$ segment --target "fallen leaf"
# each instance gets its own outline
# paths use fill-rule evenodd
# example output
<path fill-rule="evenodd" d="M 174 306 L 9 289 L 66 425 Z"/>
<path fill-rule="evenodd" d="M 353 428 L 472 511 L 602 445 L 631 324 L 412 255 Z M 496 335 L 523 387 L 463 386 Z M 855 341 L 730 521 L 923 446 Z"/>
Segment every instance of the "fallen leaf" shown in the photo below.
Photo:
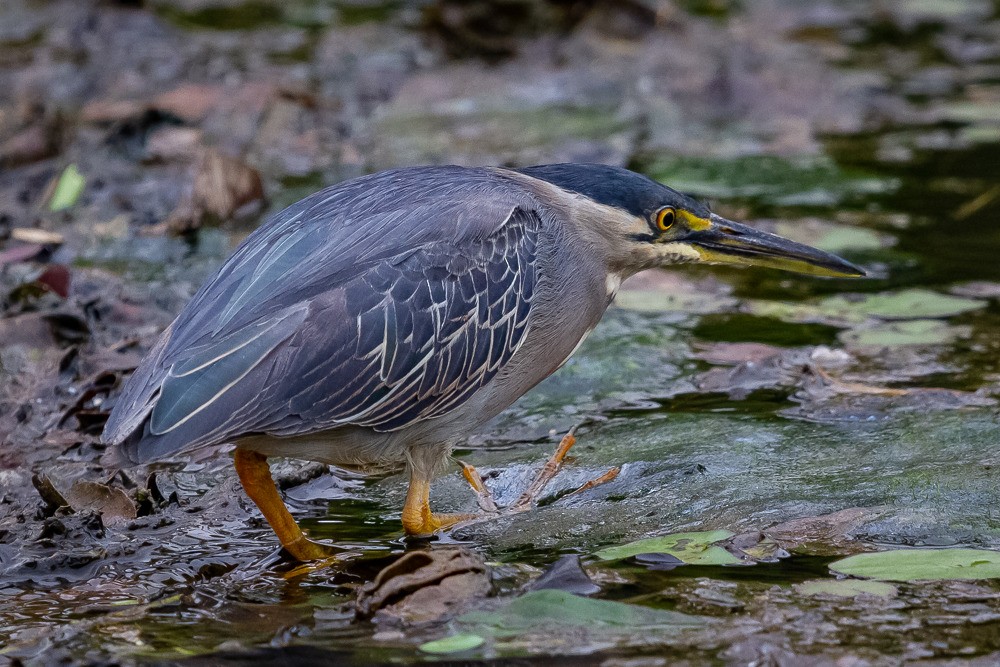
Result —
<path fill-rule="evenodd" d="M 465 633 L 461 633 L 437 640 L 427 642 L 419 646 L 419 650 L 427 653 L 436 654 L 448 654 L 462 652 L 471 650 L 480 646 L 485 642 L 484 638 L 478 635 Z"/>
<path fill-rule="evenodd" d="M 492 587 L 484 560 L 476 554 L 466 549 L 455 548 L 408 552 L 378 573 L 374 579 L 361 588 L 355 607 L 357 616 L 366 619 L 378 614 L 382 620 L 390 619 L 404 623 L 419 623 L 437 620 L 453 612 L 462 605 L 487 595 Z"/>
<path fill-rule="evenodd" d="M 835 296 L 824 299 L 820 304 L 820 308 L 826 313 L 835 316 L 842 314 L 849 317 L 868 316 L 888 320 L 909 320 L 939 318 L 945 318 L 983 308 L 988 304 L 983 301 L 948 295 L 924 289 L 915 288 L 895 292 L 867 295 L 858 298 L 841 296 Z"/>
<path fill-rule="evenodd" d="M 623 290 L 615 297 L 615 304 L 621 308 L 641 312 L 683 312 L 697 314 L 703 314 L 719 312 L 730 309 L 737 304 L 736 298 L 709 294 L 687 293 L 669 293 L 657 291 Z"/>
<path fill-rule="evenodd" d="M 54 156 L 58 151 L 59 147 L 57 127 L 45 122 L 36 122 L 0 143 L 0 165 L 13 166 L 28 164 Z"/>
<path fill-rule="evenodd" d="M 119 123 L 142 115 L 149 109 L 148 105 L 134 100 L 94 100 L 86 104 L 81 111 L 81 120 L 86 123 L 104 124 Z"/>
<path fill-rule="evenodd" d="M 1000 283 L 987 281 L 971 281 L 952 286 L 950 292 L 958 296 L 982 299 L 1000 299 Z"/>
<path fill-rule="evenodd" d="M 136 507 L 131 498 L 120 489 L 89 481 L 81 480 L 74 483 L 70 489 L 63 494 L 71 507 L 76 511 L 91 509 L 100 513 L 105 524 L 110 525 L 127 521 L 136 518 Z"/>
<path fill-rule="evenodd" d="M 35 228 L 26 228 L 20 227 L 11 230 L 11 238 L 25 243 L 58 245 L 64 242 L 63 234 Z M 52 200 L 55 201 L 55 196 Z"/>
<path fill-rule="evenodd" d="M 161 94 L 154 98 L 151 104 L 152 107 L 173 115 L 189 123 L 195 124 L 203 120 L 214 108 L 218 107 L 223 98 L 224 90 L 222 86 L 202 84 L 184 84 L 174 89 Z"/>
<path fill-rule="evenodd" d="M 735 365 L 747 362 L 758 363 L 766 359 L 779 355 L 783 352 L 782 348 L 761 343 L 747 342 L 713 342 L 695 344 L 696 353 L 692 357 L 717 365 Z"/>
<path fill-rule="evenodd" d="M 857 327 L 840 333 L 837 338 L 846 345 L 857 348 L 872 348 L 893 347 L 907 345 L 917 346 L 942 345 L 971 335 L 971 327 L 951 325 L 940 320 L 930 319 L 915 319 L 917 320 L 885 322 L 870 326 Z"/>
<path fill-rule="evenodd" d="M 69 507 L 70 503 L 56 488 L 45 474 L 34 474 L 31 480 L 33 485 L 46 505 L 44 513 L 47 517 L 53 515 L 60 507 Z"/>
<path fill-rule="evenodd" d="M 741 560 L 716 544 L 733 536 L 732 532 L 725 530 L 679 533 L 635 541 L 620 546 L 603 549 L 594 553 L 595 557 L 605 560 L 618 560 L 644 554 L 666 554 L 677 558 L 685 563 L 692 565 L 729 565 L 742 564 Z"/>
<path fill-rule="evenodd" d="M 29 261 L 37 258 L 45 249 L 43 245 L 36 243 L 25 245 L 17 245 L 0 252 L 0 267 L 6 264 L 16 263 Z"/>
<path fill-rule="evenodd" d="M 871 318 L 885 320 L 903 320 L 942 319 L 984 308 L 988 305 L 986 301 L 955 296 L 918 288 L 866 295 L 838 295 L 811 302 L 789 303 L 755 300 L 747 300 L 742 307 L 744 311 L 762 317 L 772 317 L 788 322 L 811 323 L 824 323 L 841 327 L 846 327 L 862 323 Z"/>
<path fill-rule="evenodd" d="M 66 266 L 58 264 L 51 264 L 34 281 L 43 286 L 63 298 L 67 298 L 70 290 L 71 276 L 69 269 Z"/>
<path fill-rule="evenodd" d="M 253 202 L 262 202 L 264 198 L 263 185 L 259 173 L 240 159 L 223 154 L 211 148 L 202 156 L 194 181 L 194 190 L 192 199 L 179 205 L 165 223 L 165 228 L 176 234 L 189 232 L 202 226 L 207 214 L 223 221 L 231 218 L 240 208 Z"/>
<path fill-rule="evenodd" d="M 196 157 L 201 147 L 202 137 L 202 132 L 195 128 L 171 126 L 164 126 L 156 128 L 149 133 L 146 139 L 146 154 L 148 159 L 165 161 L 176 160 L 187 160 Z"/>
<path fill-rule="evenodd" d="M 592 595 L 600 591 L 600 586 L 593 582 L 582 567 L 580 561 L 580 556 L 575 554 L 568 554 L 561 557 L 554 563 L 539 577 L 530 583 L 529 590 L 541 590 L 550 589 L 561 590 L 580 595 Z"/>
<path fill-rule="evenodd" d="M 857 507 L 842 510 L 825 515 L 797 518 L 772 526 L 762 532 L 776 541 L 789 551 L 814 555 L 827 555 L 849 553 L 864 550 L 864 546 L 850 535 L 852 531 L 882 515 L 886 509 L 879 507 Z"/>
<path fill-rule="evenodd" d="M 52 329 L 47 320 L 45 314 L 37 312 L 32 312 L 12 317 L 0 318 L 0 339 L 4 346 L 20 344 L 35 348 L 53 347 L 57 344 Z"/>
<path fill-rule="evenodd" d="M 774 226 L 774 233 L 828 252 L 841 253 L 846 251 L 877 250 L 893 245 L 895 239 L 889 235 L 883 234 L 861 227 L 843 225 L 820 220 L 800 220 L 798 221 L 779 221 Z"/>
<path fill-rule="evenodd" d="M 829 564 L 832 571 L 842 574 L 886 581 L 914 581 L 996 579 L 1000 578 L 1000 552 L 980 549 L 960 548 L 942 549 L 905 549 L 859 554 Z"/>
<path fill-rule="evenodd" d="M 807 581 L 793 586 L 794 590 L 802 595 L 815 596 L 829 596 L 847 598 L 852 598 L 860 596 L 872 596 L 884 598 L 895 597 L 898 593 L 897 587 L 887 583 L 878 581 L 850 579 L 820 579 Z"/>
<path fill-rule="evenodd" d="M 194 197 L 194 204 L 223 219 L 229 218 L 239 207 L 256 200 L 262 200 L 264 196 L 262 182 L 257 171 L 237 158 L 225 155 L 215 150 L 209 150 L 204 156 L 195 180 Z"/>
<path fill-rule="evenodd" d="M 58 180 L 48 205 L 50 211 L 57 212 L 72 207 L 77 201 L 84 190 L 86 181 L 75 164 L 71 164 L 64 169 Z"/>
<path fill-rule="evenodd" d="M 703 626 L 703 621 L 697 617 L 677 612 L 655 609 L 613 601 L 588 598 L 557 590 L 541 590 L 530 592 L 512 600 L 495 611 L 475 611 L 464 614 L 457 619 L 457 623 L 475 634 L 499 637 L 519 637 L 529 633 L 558 632 L 560 628 L 580 628 L 593 633 L 607 633 L 656 630 L 657 632 L 674 631 Z"/>

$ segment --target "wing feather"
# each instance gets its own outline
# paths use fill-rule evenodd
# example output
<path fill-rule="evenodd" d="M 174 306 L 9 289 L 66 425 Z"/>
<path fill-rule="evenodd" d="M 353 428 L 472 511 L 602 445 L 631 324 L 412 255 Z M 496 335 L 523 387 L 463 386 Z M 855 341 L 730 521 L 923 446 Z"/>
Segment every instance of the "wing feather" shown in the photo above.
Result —
<path fill-rule="evenodd" d="M 536 281 L 535 248 L 542 223 L 530 200 L 506 204 L 506 212 L 500 216 L 497 204 L 478 207 L 482 213 L 496 215 L 492 220 L 470 218 L 470 206 L 451 209 L 440 204 L 433 210 L 433 233 L 419 226 L 410 234 L 415 243 L 374 244 L 347 213 L 339 218 L 338 249 L 317 241 L 317 233 L 329 232 L 329 226 L 306 225 L 310 210 L 285 211 L 251 244 L 252 235 L 209 284 L 203 288 L 160 343 L 154 369 L 141 367 L 121 398 L 131 414 L 112 414 L 105 438 L 112 442 L 126 441 L 125 454 L 133 459 L 149 459 L 250 434 L 297 435 L 349 424 L 389 432 L 448 413 L 490 381 L 518 350 L 527 333 Z M 310 207 L 346 205 L 343 197 L 332 196 Z M 336 266 L 323 266 L 333 252 Z M 400 221 L 393 208 L 385 218 Z"/>

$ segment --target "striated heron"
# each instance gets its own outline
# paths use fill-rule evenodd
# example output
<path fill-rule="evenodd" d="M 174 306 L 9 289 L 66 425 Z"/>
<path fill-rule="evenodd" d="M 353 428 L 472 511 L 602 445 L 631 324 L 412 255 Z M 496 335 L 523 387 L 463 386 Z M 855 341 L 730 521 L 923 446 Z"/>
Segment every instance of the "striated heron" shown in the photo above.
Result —
<path fill-rule="evenodd" d="M 563 365 L 601 318 L 624 278 L 644 269 L 684 263 L 714 263 L 764 266 L 823 276 L 861 277 L 863 270 L 833 255 L 718 217 L 704 204 L 629 170 L 597 164 L 555 164 L 518 169 L 441 166 L 390 170 L 328 187 L 283 210 L 250 235 L 168 327 L 125 385 L 102 436 L 132 463 L 177 456 L 203 446 L 233 442 L 238 477 L 291 556 L 303 561 L 331 556 L 329 548 L 305 537 L 282 502 L 270 474 L 266 457 L 283 456 L 361 468 L 406 463 L 411 481 L 401 519 L 407 534 L 428 534 L 471 516 L 432 514 L 428 502 L 430 481 L 447 460 L 452 446 Z M 529 506 L 573 442 L 569 435 L 518 507 Z M 475 471 L 466 466 L 466 476 L 482 500 L 487 492 Z"/>

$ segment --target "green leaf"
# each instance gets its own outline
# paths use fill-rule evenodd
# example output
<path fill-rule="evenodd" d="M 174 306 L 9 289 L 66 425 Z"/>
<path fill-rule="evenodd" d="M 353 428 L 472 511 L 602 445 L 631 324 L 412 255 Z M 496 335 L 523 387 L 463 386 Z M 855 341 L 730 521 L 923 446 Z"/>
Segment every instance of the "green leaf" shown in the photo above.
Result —
<path fill-rule="evenodd" d="M 419 646 L 419 650 L 427 653 L 436 654 L 448 654 L 462 652 L 474 649 L 480 646 L 485 642 L 484 638 L 475 634 L 462 633 L 432 641 L 427 642 Z"/>
<path fill-rule="evenodd" d="M 54 212 L 70 208 L 75 204 L 85 188 L 85 179 L 75 164 L 71 164 L 64 169 L 60 176 L 49 203 L 49 210 Z"/>
<path fill-rule="evenodd" d="M 874 326 L 859 328 L 843 332 L 838 337 L 845 344 L 856 347 L 893 347 L 905 345 L 935 345 L 944 344 L 969 335 L 971 331 L 969 327 L 951 325 L 939 320 L 923 319 L 917 320 L 881 323 Z"/>
<path fill-rule="evenodd" d="M 640 540 L 623 545 L 599 550 L 593 555 L 604 560 L 618 560 L 635 556 L 639 554 L 654 553 L 669 554 L 688 564 L 697 565 L 724 565 L 741 564 L 741 560 L 723 548 L 714 544 L 733 536 L 732 532 L 724 530 L 681 533 Z"/>
<path fill-rule="evenodd" d="M 896 292 L 868 295 L 858 298 L 836 296 L 824 299 L 818 307 L 828 315 L 849 317 L 866 316 L 889 320 L 907 320 L 949 317 L 985 307 L 988 304 L 984 301 L 953 296 L 923 289 L 909 289 Z"/>
<path fill-rule="evenodd" d="M 788 303 L 753 300 L 748 301 L 743 305 L 746 311 L 758 316 L 771 317 L 791 322 L 820 322 L 840 326 L 847 326 L 871 319 L 906 321 L 946 318 L 986 307 L 989 303 L 983 300 L 966 298 L 939 293 L 923 289 L 909 289 L 901 291 L 868 295 L 834 296 L 812 303 Z"/>
<path fill-rule="evenodd" d="M 945 119 L 958 122 L 973 123 L 1000 123 L 1000 108 L 994 100 L 985 100 L 983 101 L 961 101 L 948 104 L 943 107 L 941 115 Z"/>
<path fill-rule="evenodd" d="M 842 321 L 830 322 L 831 318 L 820 308 L 816 305 L 805 303 L 794 303 L 760 300 L 749 300 L 744 303 L 744 310 L 752 315 L 777 319 L 784 322 L 803 323 L 829 323 L 843 326 Z M 863 318 L 855 317 L 852 321 L 862 321 Z"/>
<path fill-rule="evenodd" d="M 865 174 L 843 172 L 832 160 L 808 158 L 788 159 L 772 156 L 747 156 L 732 158 L 702 157 L 698 156 L 686 157 L 661 155 L 643 168 L 644 173 L 678 190 L 695 195 L 725 199 L 744 198 L 788 205 L 818 204 L 829 205 L 865 194 L 873 194 L 893 191 L 899 186 L 895 180 L 878 178 Z"/>
<path fill-rule="evenodd" d="M 461 625 L 472 628 L 478 633 L 502 638 L 559 627 L 575 627 L 584 628 L 591 632 L 602 632 L 651 628 L 660 630 L 681 629 L 703 625 L 702 619 L 677 612 L 655 609 L 613 601 L 587 598 L 564 591 L 548 589 L 530 592 L 511 601 L 499 609 L 492 611 L 473 611 L 465 614 L 456 619 Z"/>
<path fill-rule="evenodd" d="M 775 224 L 775 233 L 801 243 L 807 244 L 822 250 L 835 253 L 847 251 L 878 250 L 892 245 L 893 238 L 864 228 L 810 220 L 804 221 L 783 221 Z"/>
<path fill-rule="evenodd" d="M 1000 552 L 965 548 L 921 549 L 897 550 L 856 555 L 831 563 L 830 568 L 837 573 L 885 581 L 912 581 L 966 579 L 987 579 L 1000 578 Z"/>
<path fill-rule="evenodd" d="M 867 595 L 887 598 L 893 597 L 898 593 L 898 589 L 891 584 L 879 581 L 851 579 L 826 579 L 808 581 L 795 585 L 794 590 L 803 595 L 822 595 L 851 598 L 861 595 Z"/>

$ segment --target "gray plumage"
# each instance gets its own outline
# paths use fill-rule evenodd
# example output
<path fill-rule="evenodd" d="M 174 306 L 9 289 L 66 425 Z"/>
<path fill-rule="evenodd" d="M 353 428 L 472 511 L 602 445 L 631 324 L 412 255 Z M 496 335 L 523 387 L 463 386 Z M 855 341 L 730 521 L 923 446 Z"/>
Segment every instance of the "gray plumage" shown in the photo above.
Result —
<path fill-rule="evenodd" d="M 284 210 L 248 237 L 218 272 L 191 300 L 127 383 L 105 430 L 105 440 L 122 444 L 127 459 L 144 462 L 201 446 L 264 434 L 283 438 L 350 425 L 390 432 L 446 414 L 492 380 L 524 341 L 536 285 L 536 247 L 542 223 L 531 195 L 491 169 L 436 167 L 388 171 L 328 188 Z"/>

